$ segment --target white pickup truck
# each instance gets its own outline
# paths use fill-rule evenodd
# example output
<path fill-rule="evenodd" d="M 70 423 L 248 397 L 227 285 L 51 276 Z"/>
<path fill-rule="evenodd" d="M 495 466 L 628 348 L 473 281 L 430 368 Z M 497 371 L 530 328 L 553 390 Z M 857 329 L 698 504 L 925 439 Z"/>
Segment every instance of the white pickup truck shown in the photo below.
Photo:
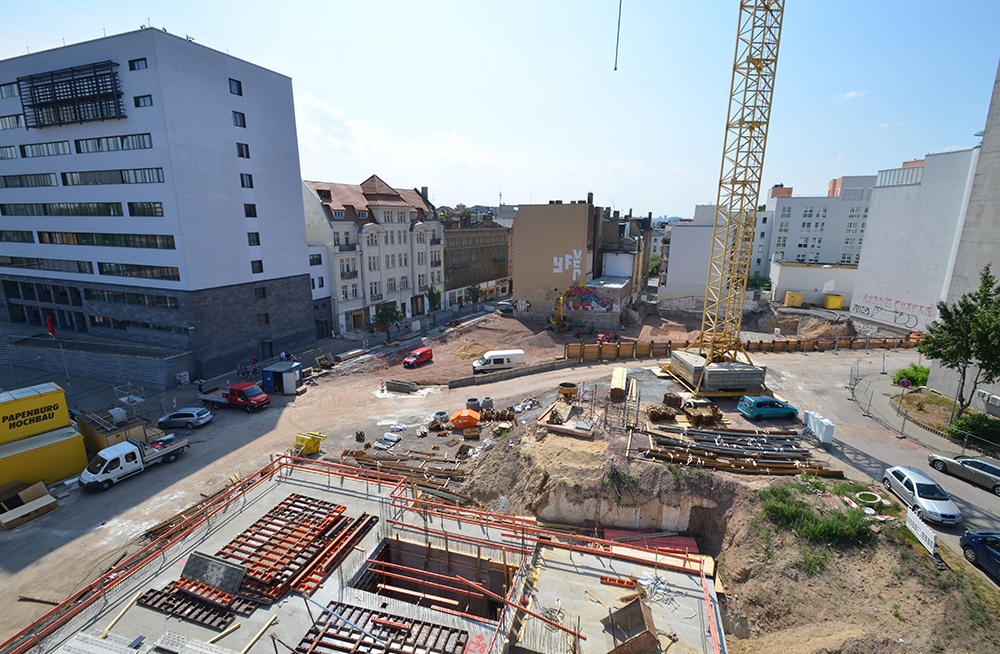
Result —
<path fill-rule="evenodd" d="M 98 453 L 79 477 L 78 485 L 86 490 L 107 491 L 116 483 L 126 478 L 139 473 L 155 463 L 175 461 L 179 453 L 189 447 L 189 441 L 185 439 L 177 440 L 166 439 L 149 444 L 145 444 L 131 438 L 104 449 Z"/>

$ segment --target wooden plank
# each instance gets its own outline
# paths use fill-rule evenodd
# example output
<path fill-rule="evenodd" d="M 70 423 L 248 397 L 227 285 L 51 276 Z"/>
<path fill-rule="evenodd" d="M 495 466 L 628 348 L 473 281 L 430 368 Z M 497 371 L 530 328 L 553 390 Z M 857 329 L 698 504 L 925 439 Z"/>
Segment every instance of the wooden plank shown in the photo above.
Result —
<path fill-rule="evenodd" d="M 459 605 L 458 601 L 426 593 L 424 593 L 386 584 L 378 583 L 377 587 L 383 590 L 409 595 L 421 599 L 426 599 L 433 602 L 444 603 L 454 607 Z M 455 592 L 462 592 L 457 590 Z"/>

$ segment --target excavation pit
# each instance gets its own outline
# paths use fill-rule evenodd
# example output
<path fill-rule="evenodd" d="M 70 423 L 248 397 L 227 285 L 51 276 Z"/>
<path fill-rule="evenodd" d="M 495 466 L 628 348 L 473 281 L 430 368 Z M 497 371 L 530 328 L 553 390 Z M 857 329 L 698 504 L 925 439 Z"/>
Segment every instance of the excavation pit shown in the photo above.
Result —
<path fill-rule="evenodd" d="M 408 603 L 495 620 L 503 603 L 491 595 L 506 596 L 517 568 L 485 557 L 465 554 L 424 544 L 413 543 L 396 538 L 382 540 L 356 576 L 352 587 L 378 595 L 392 598 Z M 463 579 L 483 587 L 478 589 Z"/>

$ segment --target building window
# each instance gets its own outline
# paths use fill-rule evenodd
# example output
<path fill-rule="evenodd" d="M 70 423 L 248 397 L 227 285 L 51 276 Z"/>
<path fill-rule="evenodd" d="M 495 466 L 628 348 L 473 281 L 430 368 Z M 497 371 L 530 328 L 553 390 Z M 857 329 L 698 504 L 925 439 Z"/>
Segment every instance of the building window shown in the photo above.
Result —
<path fill-rule="evenodd" d="M 314 290 L 316 289 L 316 282 L 315 278 L 311 278 L 311 289 Z"/>
<path fill-rule="evenodd" d="M 789 222 L 780 222 L 778 232 L 781 233 L 787 233 L 789 228 Z"/>
<path fill-rule="evenodd" d="M 855 238 L 845 238 L 844 241 L 844 246 L 843 246 L 845 250 L 853 250 L 855 246 Z"/>
<path fill-rule="evenodd" d="M 377 234 L 368 234 L 366 239 L 367 245 L 373 247 L 378 245 L 378 239 Z"/>
<path fill-rule="evenodd" d="M 759 245 L 758 248 L 758 253 L 762 253 L 763 251 L 763 245 Z"/>
<path fill-rule="evenodd" d="M 764 216 L 762 218 L 762 224 L 767 224 L 767 218 L 768 217 Z"/>
<path fill-rule="evenodd" d="M 245 114 L 239 112 L 233 111 L 233 120 L 234 126 L 245 128 L 246 126 Z"/>
<path fill-rule="evenodd" d="M 814 214 L 814 207 L 810 206 L 809 207 L 805 207 L 803 211 L 802 218 L 812 218 Z"/>
<path fill-rule="evenodd" d="M 822 233 L 824 230 L 825 226 L 825 222 L 816 222 L 815 225 L 814 231 L 817 233 Z"/>
<path fill-rule="evenodd" d="M 122 205 L 118 203 L 25 203 L 21 204 L 0 204 L 0 215 L 15 216 L 41 216 L 45 215 L 56 216 L 122 216 Z"/>
<path fill-rule="evenodd" d="M 134 106 L 137 108 L 144 107 L 148 107 L 153 105 L 151 95 L 143 95 L 139 96 L 134 96 Z"/>
<path fill-rule="evenodd" d="M 254 204 L 244 204 L 245 217 L 251 218 L 256 218 L 257 214 L 256 205 Z"/>
<path fill-rule="evenodd" d="M 333 214 L 334 219 L 344 219 L 345 217 L 345 211 L 343 210 L 335 210 L 334 209 Z"/>
<path fill-rule="evenodd" d="M 138 59 L 129 60 L 129 70 L 132 71 L 147 69 L 147 62 L 146 58 L 140 58 Z"/>
<path fill-rule="evenodd" d="M 136 264 L 124 264 L 116 263 L 98 262 L 99 275 L 129 277 L 180 281 L 179 269 L 177 267 L 163 266 L 155 266 Z"/>
<path fill-rule="evenodd" d="M 804 253 L 798 253 L 800 254 L 796 254 L 795 261 L 798 262 L 805 262 L 806 258 L 806 254 Z"/>
<path fill-rule="evenodd" d="M 324 286 L 324 278 L 325 277 L 322 276 L 318 277 L 318 282 L 319 288 L 323 288 Z"/>
<path fill-rule="evenodd" d="M 17 159 L 17 146 L 0 146 L 0 160 L 11 159 Z"/>
<path fill-rule="evenodd" d="M 123 303 L 162 308 L 178 309 L 179 306 L 177 297 L 122 292 L 118 291 L 101 290 L 95 289 L 86 289 L 85 294 L 86 299 L 92 301 L 99 301 L 117 303 Z"/>
<path fill-rule="evenodd" d="M 798 241 L 798 248 L 808 248 L 809 241 L 809 237 L 800 237 Z"/>
<path fill-rule="evenodd" d="M 418 274 L 418 286 L 421 290 L 422 289 L 427 286 L 426 281 L 426 274 Z"/>
<path fill-rule="evenodd" d="M 309 263 L 311 266 L 322 265 L 322 254 L 309 254 Z"/>
<path fill-rule="evenodd" d="M 822 237 L 813 237 L 812 240 L 810 247 L 813 248 L 820 248 L 822 244 Z"/>
<path fill-rule="evenodd" d="M 81 139 L 75 141 L 76 152 L 80 154 L 113 151 L 144 149 L 152 149 L 151 134 L 130 135 Z"/>
<path fill-rule="evenodd" d="M 249 246 L 260 246 L 260 237 L 258 232 L 248 232 L 248 240 Z"/>
<path fill-rule="evenodd" d="M 818 263 L 819 259 L 819 253 L 817 252 L 812 252 L 814 253 L 809 253 L 808 262 L 811 263 Z"/>
<path fill-rule="evenodd" d="M 351 286 L 351 298 L 357 298 L 359 295 L 358 286 L 356 283 L 352 283 Z"/>
<path fill-rule="evenodd" d="M 243 94 L 242 89 L 242 85 L 241 81 L 230 78 L 229 81 L 230 92 L 235 95 L 242 96 Z"/>
<path fill-rule="evenodd" d="M 784 248 L 786 245 L 787 237 L 778 237 L 776 240 L 776 247 Z"/>
<path fill-rule="evenodd" d="M 60 141 L 45 143 L 20 145 L 20 149 L 21 157 L 26 158 L 65 155 L 71 154 L 71 150 L 69 141 Z"/>
<path fill-rule="evenodd" d="M 52 232 L 40 232 L 38 234 L 39 243 L 117 247 L 164 249 L 175 249 L 174 239 L 173 235 L 96 233 Z"/>
<path fill-rule="evenodd" d="M 269 320 L 269 313 L 261 313 L 263 314 L 258 314 L 257 318 L 259 326 L 268 325 L 270 321 Z"/>
<path fill-rule="evenodd" d="M 128 202 L 129 216 L 146 216 L 163 217 L 163 208 L 161 202 Z"/>
<path fill-rule="evenodd" d="M 0 116 L 0 130 L 4 130 L 20 128 L 24 127 L 24 123 L 22 114 L 14 114 L 16 115 Z"/>
<path fill-rule="evenodd" d="M 400 283 L 400 289 L 404 290 L 409 288 L 408 277 L 409 276 L 402 276 L 401 275 L 399 285 Z"/>
<path fill-rule="evenodd" d="M 341 286 L 341 299 L 346 301 L 349 297 L 348 292 L 348 287 L 346 284 Z"/>
<path fill-rule="evenodd" d="M 417 264 L 420 265 L 425 265 L 426 263 L 426 252 L 420 251 L 418 251 L 417 256 Z"/>
<path fill-rule="evenodd" d="M 43 270 L 59 272 L 93 274 L 92 264 L 88 261 L 80 261 L 48 259 L 33 257 L 16 257 L 0 255 L 0 267 L 14 268 L 21 270 Z"/>
<path fill-rule="evenodd" d="M 237 143 L 237 154 L 238 158 L 245 158 L 249 159 L 250 155 L 249 144 Z"/>
<path fill-rule="evenodd" d="M 370 284 L 370 295 L 373 297 L 381 295 L 380 290 L 380 281 L 371 281 Z"/>
<path fill-rule="evenodd" d="M 800 231 L 804 233 L 808 233 L 811 232 L 812 224 L 811 222 L 802 222 L 801 225 Z"/>
<path fill-rule="evenodd" d="M 368 219 L 369 215 L 367 210 L 360 210 L 356 212 L 359 218 L 364 219 Z"/>
<path fill-rule="evenodd" d="M 240 176 L 241 186 L 244 188 L 253 188 L 253 180 L 251 174 L 241 174 Z"/>
<path fill-rule="evenodd" d="M 55 173 L 43 173 L 41 174 L 12 175 L 0 176 L 0 188 L 20 188 L 31 187 L 58 186 L 58 181 Z"/>
<path fill-rule="evenodd" d="M 860 254 L 856 254 L 855 256 L 854 263 L 855 265 L 860 263 Z"/>
<path fill-rule="evenodd" d="M 368 256 L 368 271 L 375 271 L 379 270 L 379 258 L 376 254 L 375 256 Z"/>
<path fill-rule="evenodd" d="M 392 292 L 396 291 L 396 278 L 390 277 L 387 281 L 387 285 L 386 287 L 388 292 Z"/>
<path fill-rule="evenodd" d="M 7 242 L 35 243 L 34 242 L 33 232 L 29 231 L 0 230 L 0 241 Z"/>
<path fill-rule="evenodd" d="M 852 255 L 849 253 L 843 253 L 841 259 L 840 263 L 843 264 L 849 264 L 851 263 Z"/>
<path fill-rule="evenodd" d="M 17 82 L 13 82 L 1 85 L 0 86 L 0 98 L 5 98 L 18 97 L 19 95 L 18 86 Z"/>
<path fill-rule="evenodd" d="M 259 300 L 262 299 L 266 299 L 267 295 L 266 294 L 266 287 L 255 287 L 254 291 L 255 299 Z"/>
<path fill-rule="evenodd" d="M 264 272 L 262 260 L 252 260 L 251 263 L 252 274 L 259 274 Z"/>
<path fill-rule="evenodd" d="M 761 264 L 761 258 L 757 258 L 756 260 L 756 264 L 754 265 L 760 266 Z"/>
<path fill-rule="evenodd" d="M 848 218 L 848 220 L 856 221 L 860 218 L 862 207 L 858 206 L 850 207 Z"/>
<path fill-rule="evenodd" d="M 164 183 L 164 177 L 162 168 L 148 168 L 146 169 L 136 169 L 74 172 L 62 173 L 63 186 L 121 184 Z"/>

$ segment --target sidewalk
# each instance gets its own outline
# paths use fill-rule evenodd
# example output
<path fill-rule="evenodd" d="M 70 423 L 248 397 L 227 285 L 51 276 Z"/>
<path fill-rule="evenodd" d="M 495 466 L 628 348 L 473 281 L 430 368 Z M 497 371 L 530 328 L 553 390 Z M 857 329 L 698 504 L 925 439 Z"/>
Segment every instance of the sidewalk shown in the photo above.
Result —
<path fill-rule="evenodd" d="M 897 411 L 896 405 L 891 402 L 891 397 L 900 395 L 902 388 L 894 384 L 891 374 L 874 373 L 861 378 L 852 391 L 852 397 L 865 414 L 897 433 L 899 438 L 905 437 L 920 443 L 936 451 L 952 452 L 956 453 L 961 450 L 961 446 L 924 428 L 908 418 L 906 411 Z"/>

